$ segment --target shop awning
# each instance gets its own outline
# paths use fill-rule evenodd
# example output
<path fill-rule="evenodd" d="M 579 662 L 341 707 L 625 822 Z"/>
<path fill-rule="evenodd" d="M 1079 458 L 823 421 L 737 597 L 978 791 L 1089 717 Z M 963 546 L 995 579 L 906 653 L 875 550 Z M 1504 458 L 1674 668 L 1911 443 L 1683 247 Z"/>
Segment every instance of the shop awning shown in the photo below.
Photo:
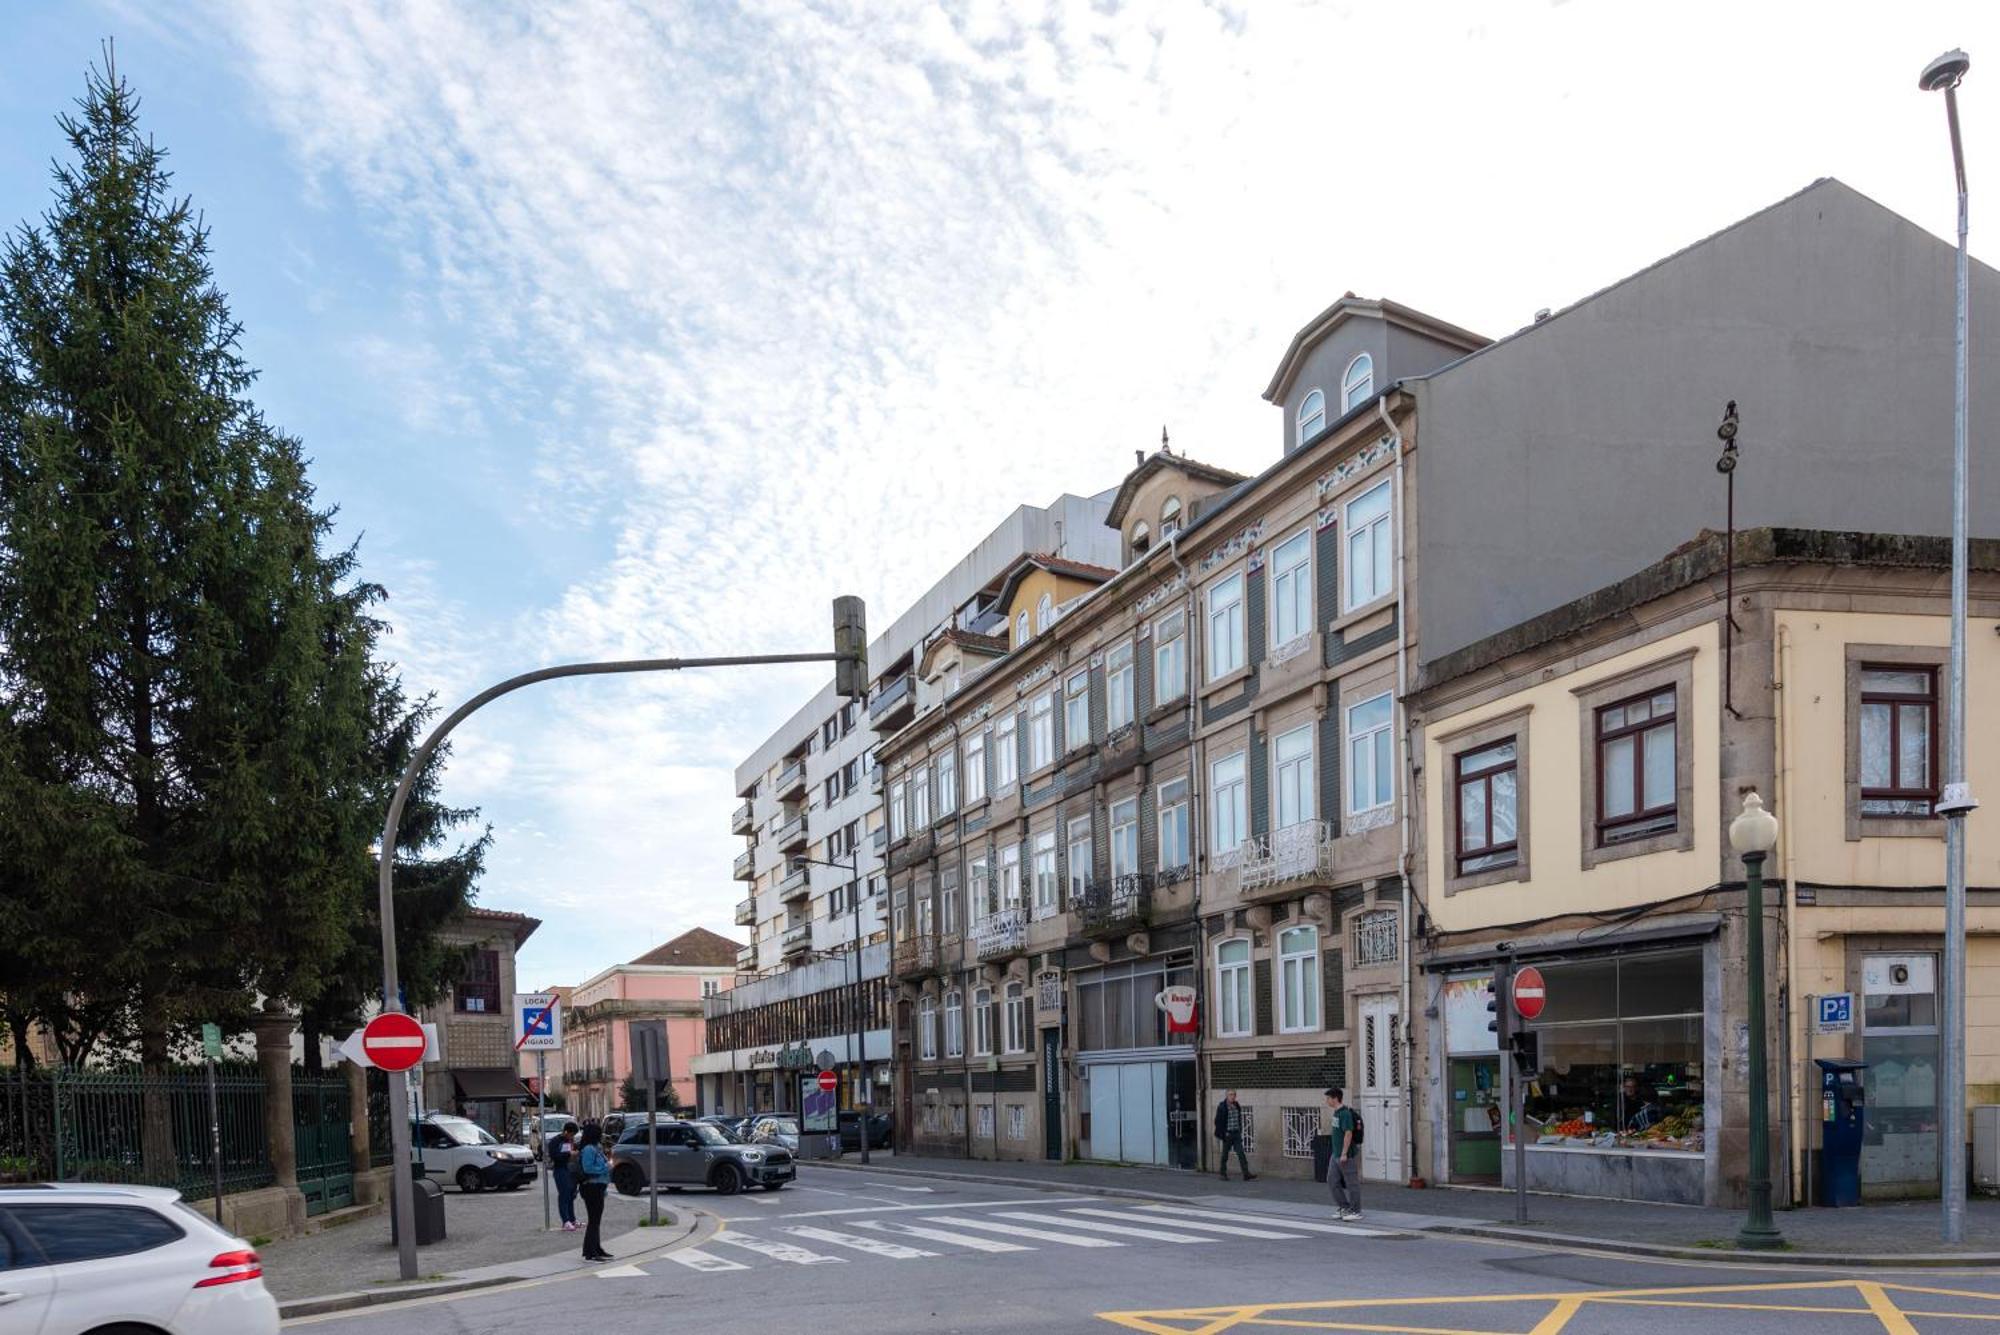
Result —
<path fill-rule="evenodd" d="M 468 1102 L 525 1099 L 530 1097 L 525 1085 L 518 1075 L 505 1069 L 459 1070 L 451 1072 L 460 1099 Z"/>
<path fill-rule="evenodd" d="M 1544 955 L 1557 952 L 1599 952 L 1647 944 L 1712 935 L 1720 929 L 1723 917 L 1717 911 L 1664 916 L 1641 925 L 1608 929 L 1600 924 L 1564 931 L 1514 936 L 1509 943 L 1517 956 Z M 1420 966 L 1427 971 L 1439 971 L 1472 964 L 1488 964 L 1500 954 L 1500 942 L 1487 942 L 1435 950 Z"/>

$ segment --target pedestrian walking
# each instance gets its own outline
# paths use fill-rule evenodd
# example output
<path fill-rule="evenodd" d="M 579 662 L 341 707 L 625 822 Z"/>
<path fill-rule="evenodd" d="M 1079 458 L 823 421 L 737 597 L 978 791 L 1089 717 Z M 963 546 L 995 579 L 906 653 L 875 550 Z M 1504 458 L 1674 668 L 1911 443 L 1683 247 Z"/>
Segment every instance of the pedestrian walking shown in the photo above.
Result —
<path fill-rule="evenodd" d="M 1239 1163 L 1244 1181 L 1254 1180 L 1255 1176 L 1249 1169 L 1242 1141 L 1243 1113 L 1239 1104 L 1236 1091 L 1232 1089 L 1225 1092 L 1224 1098 L 1215 1111 L 1214 1135 L 1221 1142 L 1220 1159 L 1220 1174 L 1224 1181 L 1228 1179 L 1228 1157 L 1233 1149 Z"/>
<path fill-rule="evenodd" d="M 609 1161 L 600 1146 L 601 1130 L 597 1125 L 583 1128 L 578 1161 L 582 1179 L 580 1189 L 586 1209 L 587 1223 L 582 1250 L 584 1260 L 599 1262 L 614 1259 L 602 1248 L 600 1236 L 601 1221 L 610 1179 Z"/>
<path fill-rule="evenodd" d="M 1359 1154 L 1363 1136 L 1363 1124 L 1358 1114 L 1344 1105 L 1344 1092 L 1339 1086 L 1324 1090 L 1326 1105 L 1332 1112 L 1332 1158 L 1329 1164 L 1328 1179 L 1337 1217 L 1343 1220 L 1361 1219 Z"/>
<path fill-rule="evenodd" d="M 557 1208 L 563 1232 L 575 1232 L 578 1228 L 575 1212 L 577 1185 L 575 1171 L 577 1123 L 569 1122 L 564 1125 L 559 1134 L 548 1143 L 547 1156 L 557 1196 Z"/>

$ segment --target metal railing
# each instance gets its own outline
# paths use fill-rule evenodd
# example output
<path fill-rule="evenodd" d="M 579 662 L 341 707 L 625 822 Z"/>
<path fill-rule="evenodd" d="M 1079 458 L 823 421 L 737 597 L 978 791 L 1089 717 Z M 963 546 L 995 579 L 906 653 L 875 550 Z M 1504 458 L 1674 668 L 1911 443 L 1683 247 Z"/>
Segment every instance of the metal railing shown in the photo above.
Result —
<path fill-rule="evenodd" d="M 754 824 L 753 804 L 745 800 L 732 814 L 731 829 L 733 834 L 743 834 L 748 832 Z"/>
<path fill-rule="evenodd" d="M 754 895 L 738 902 L 735 908 L 734 921 L 735 925 L 744 926 L 754 925 L 756 918 L 756 901 Z"/>
<path fill-rule="evenodd" d="M 1334 840 L 1329 823 L 1309 820 L 1252 839 L 1245 845 L 1239 871 L 1239 887 L 1244 894 L 1302 881 L 1330 877 L 1334 870 Z"/>
<path fill-rule="evenodd" d="M 802 861 L 794 861 L 786 875 L 779 883 L 778 892 L 782 900 L 789 900 L 799 895 L 809 892 L 809 865 Z"/>
<path fill-rule="evenodd" d="M 868 705 L 871 722 L 878 721 L 892 714 L 912 700 L 912 678 L 906 673 L 886 682 L 875 696 L 871 698 Z"/>
<path fill-rule="evenodd" d="M 912 977 L 931 972 L 937 967 L 939 955 L 937 938 L 929 936 L 903 938 L 897 941 L 891 963 L 892 974 L 897 977 Z"/>
<path fill-rule="evenodd" d="M 781 853 L 803 844 L 807 841 L 807 817 L 802 814 L 784 823 L 777 831 L 777 843 Z"/>
<path fill-rule="evenodd" d="M 982 961 L 1019 952 L 1025 945 L 1027 915 L 1024 907 L 1010 906 L 999 910 L 976 923 L 972 932 L 976 956 Z"/>
<path fill-rule="evenodd" d="M 786 928 L 781 938 L 781 950 L 788 954 L 811 947 L 812 924 L 808 921 L 794 924 Z"/>
<path fill-rule="evenodd" d="M 776 786 L 776 793 L 781 796 L 796 787 L 803 787 L 806 777 L 806 763 L 804 758 L 800 758 L 784 768 L 780 773 Z"/>
<path fill-rule="evenodd" d="M 753 854 L 749 851 L 744 851 L 734 859 L 732 871 L 732 880 L 748 880 L 754 878 L 754 863 Z"/>
<path fill-rule="evenodd" d="M 1129 873 L 1106 879 L 1094 879 L 1087 883 L 1075 906 L 1083 933 L 1093 933 L 1142 924 L 1149 908 L 1153 879 L 1148 873 Z"/>
<path fill-rule="evenodd" d="M 756 950 L 754 946 L 747 946 L 739 949 L 736 958 L 736 966 L 739 971 L 753 971 L 756 963 Z"/>

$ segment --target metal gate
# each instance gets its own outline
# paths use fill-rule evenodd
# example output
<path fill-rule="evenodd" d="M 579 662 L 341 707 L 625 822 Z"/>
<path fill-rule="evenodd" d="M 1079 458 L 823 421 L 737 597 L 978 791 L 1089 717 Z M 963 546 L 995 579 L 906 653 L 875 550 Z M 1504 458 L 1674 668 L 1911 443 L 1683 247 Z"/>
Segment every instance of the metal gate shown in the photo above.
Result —
<path fill-rule="evenodd" d="M 310 1076 L 295 1072 L 293 1078 L 293 1105 L 297 1180 L 309 1217 L 353 1205 L 354 1197 L 350 1141 L 351 1115 L 349 1086 L 345 1077 Z"/>

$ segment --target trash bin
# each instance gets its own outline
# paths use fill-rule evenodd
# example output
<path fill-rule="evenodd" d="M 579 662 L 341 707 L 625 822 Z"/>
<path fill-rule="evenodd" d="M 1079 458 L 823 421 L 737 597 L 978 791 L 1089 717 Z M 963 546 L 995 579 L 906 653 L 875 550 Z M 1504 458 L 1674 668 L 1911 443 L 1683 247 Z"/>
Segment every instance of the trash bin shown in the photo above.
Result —
<path fill-rule="evenodd" d="M 1332 1150 L 1332 1136 L 1325 1134 L 1312 1136 L 1311 1145 L 1314 1167 L 1314 1178 L 1316 1182 L 1324 1183 L 1328 1180 Z"/>
<path fill-rule="evenodd" d="M 1860 1205 L 1859 1159 L 1865 1131 L 1865 1087 L 1861 1076 L 1868 1063 L 1833 1059 L 1815 1059 L 1822 1073 L 1820 1179 L 1820 1203 L 1829 1207 Z"/>
<path fill-rule="evenodd" d="M 444 1241 L 446 1233 L 444 1193 L 439 1185 L 426 1179 L 419 1179 L 412 1183 L 416 1246 L 421 1246 Z M 400 1240 L 393 1208 L 391 1209 L 392 1243 Z"/>

